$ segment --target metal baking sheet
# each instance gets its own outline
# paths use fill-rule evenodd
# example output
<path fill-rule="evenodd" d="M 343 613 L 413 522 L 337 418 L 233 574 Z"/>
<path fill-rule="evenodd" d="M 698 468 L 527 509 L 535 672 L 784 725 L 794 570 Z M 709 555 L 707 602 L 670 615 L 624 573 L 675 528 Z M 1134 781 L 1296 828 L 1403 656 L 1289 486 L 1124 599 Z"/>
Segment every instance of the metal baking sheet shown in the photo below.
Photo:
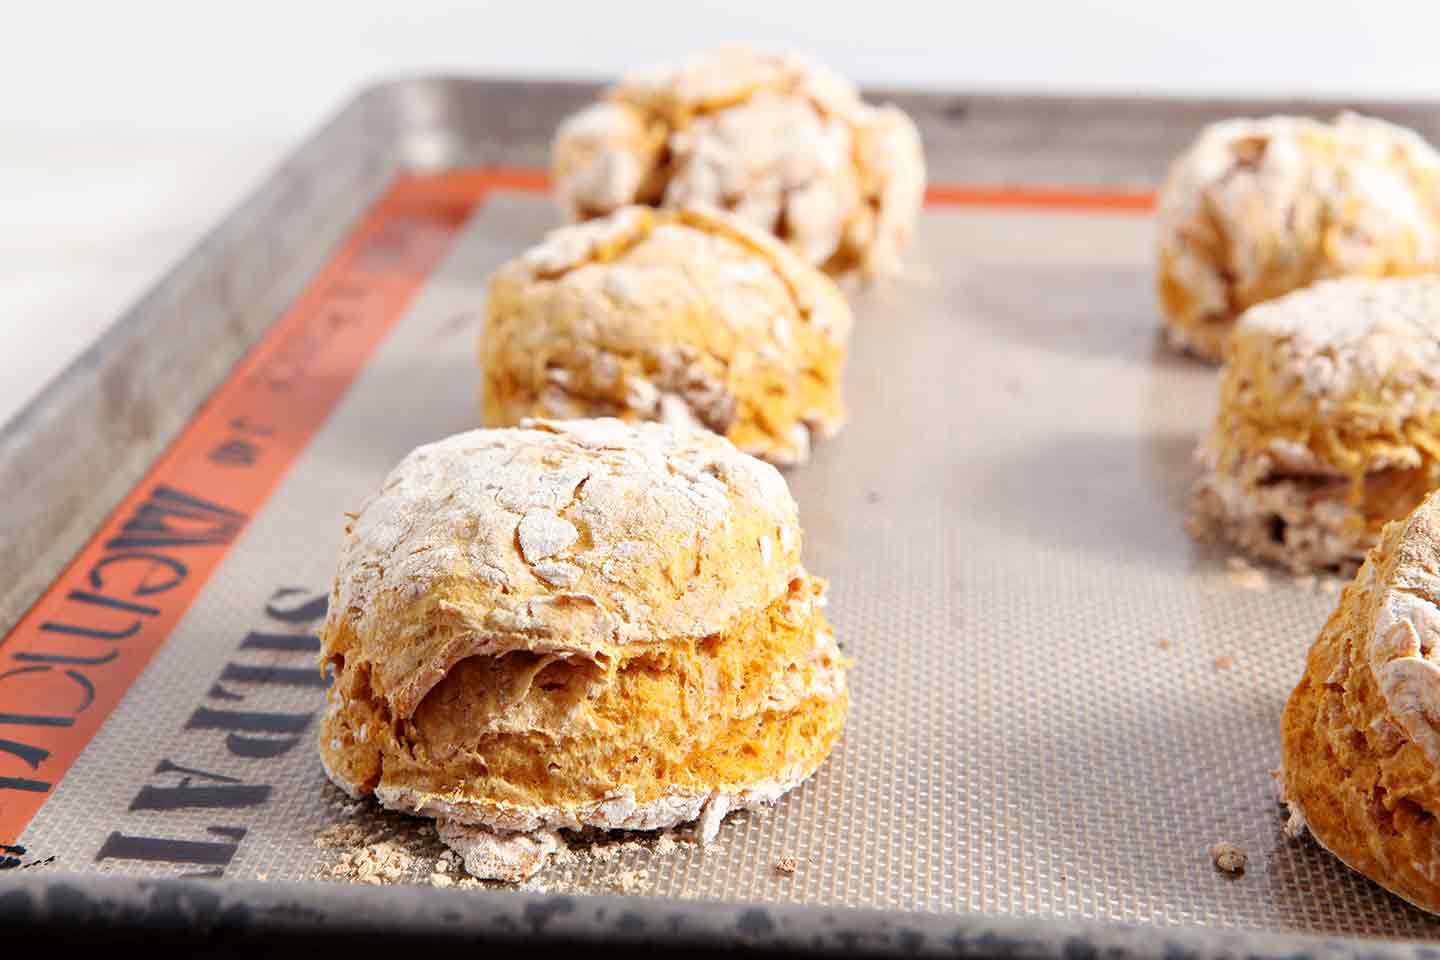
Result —
<path fill-rule="evenodd" d="M 948 188 L 933 190 L 904 279 L 861 294 L 846 387 L 851 423 L 788 478 L 802 510 L 807 566 L 833 581 L 830 615 L 855 668 L 851 717 L 842 743 L 813 780 L 765 813 L 730 817 L 715 848 L 618 845 L 615 858 L 555 866 L 520 891 L 422 889 L 425 896 L 471 899 L 500 914 L 516 903 L 608 903 L 613 893 L 771 909 L 800 928 L 834 908 L 873 908 L 853 922 L 872 932 L 936 916 L 1002 924 L 1007 936 L 1047 953 L 1072 938 L 1101 943 L 1088 920 L 1178 929 L 1127 949 L 1319 950 L 1318 941 L 1272 939 L 1288 933 L 1387 940 L 1434 938 L 1440 924 L 1349 872 L 1311 842 L 1284 838 L 1272 784 L 1280 709 L 1335 598 L 1334 584 L 1228 570 L 1226 550 L 1194 544 L 1183 528 L 1193 445 L 1214 411 L 1215 372 L 1158 348 L 1145 198 L 1117 192 Z M 0 891 L 107 878 L 192 878 L 255 903 L 257 882 L 313 906 L 354 901 L 316 837 L 332 824 L 357 821 L 414 857 L 401 881 L 425 885 L 439 849 L 417 821 L 352 804 L 324 780 L 312 743 L 323 693 L 310 666 L 344 518 L 412 446 L 476 425 L 478 377 L 474 362 L 487 274 L 558 221 L 538 175 L 476 170 L 386 176 L 359 225 L 47 595 L 0 647 L 0 822 L 16 822 L 16 796 L 36 807 L 10 845 Z M 1251 865 L 1240 879 L 1216 872 L 1207 849 L 1223 839 L 1245 848 Z M 749 936 L 776 932 L 744 910 L 720 924 Z M 90 738 L 78 716 L 113 701 L 113 712 Z M 1206 939 L 1218 928 L 1254 932 L 1256 939 Z M 774 870 L 782 856 L 800 861 L 793 876 Z"/>

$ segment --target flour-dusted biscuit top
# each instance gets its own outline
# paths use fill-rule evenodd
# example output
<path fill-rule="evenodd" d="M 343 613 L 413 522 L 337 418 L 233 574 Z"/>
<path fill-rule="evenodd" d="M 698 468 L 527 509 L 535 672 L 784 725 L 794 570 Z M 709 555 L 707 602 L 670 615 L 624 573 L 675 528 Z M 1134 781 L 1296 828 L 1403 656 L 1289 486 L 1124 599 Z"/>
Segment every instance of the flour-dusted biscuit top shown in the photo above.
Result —
<path fill-rule="evenodd" d="M 1157 218 L 1158 289 L 1171 343 L 1218 363 L 1235 318 L 1248 307 L 1325 279 L 1351 275 L 1377 277 L 1440 271 L 1440 154 L 1413 131 L 1379 120 L 1346 114 L 1329 123 L 1294 117 L 1231 120 L 1209 126 L 1172 168 L 1160 196 Z"/>
<path fill-rule="evenodd" d="M 1294 422 L 1327 423 L 1345 434 L 1400 428 L 1411 418 L 1427 418 L 1440 401 L 1440 275 L 1376 280 L 1357 278 L 1328 281 L 1252 308 L 1244 314 L 1234 333 L 1227 373 L 1234 381 L 1234 401 L 1252 411 L 1254 417 L 1281 429 Z"/>
<path fill-rule="evenodd" d="M 529 421 L 517 429 L 475 430 L 418 448 L 398 465 L 349 523 L 322 639 L 322 659 L 335 674 L 320 735 L 320 755 L 331 780 L 355 797 L 373 794 L 389 808 L 438 818 L 441 837 L 461 851 L 472 873 L 513 881 L 534 872 L 556 847 L 555 829 L 658 829 L 698 819 L 710 834 L 727 811 L 770 802 L 812 773 L 839 737 L 848 704 L 844 659 L 823 616 L 824 584 L 804 571 L 796 506 L 780 473 L 705 430 L 601 420 Z"/>
<path fill-rule="evenodd" d="M 1431 495 L 1407 518 L 1390 524 L 1340 601 L 1308 655 L 1304 674 L 1290 697 L 1282 719 L 1283 794 L 1296 826 L 1305 825 L 1319 843 L 1354 869 L 1424 910 L 1440 913 L 1440 727 L 1440 528 L 1440 496 Z"/>
<path fill-rule="evenodd" d="M 626 207 L 605 218 L 555 230 L 536 247 L 502 268 L 492 280 L 480 348 L 485 423 L 510 426 L 529 416 L 560 418 L 611 416 L 630 421 L 653 420 L 702 426 L 728 437 L 740 449 L 785 467 L 806 461 L 812 438 L 832 435 L 843 423 L 842 373 L 852 321 L 845 299 L 833 282 L 772 237 L 734 217 L 714 210 Z"/>
<path fill-rule="evenodd" d="M 1301 570 L 1358 564 L 1387 522 L 1406 516 L 1428 491 L 1440 485 L 1440 276 L 1378 279 L 1349 278 L 1324 282 L 1251 308 L 1236 323 L 1221 376 L 1220 411 L 1198 454 L 1208 472 L 1201 482 L 1200 508 L 1214 516 L 1231 539 L 1254 554 Z"/>
<path fill-rule="evenodd" d="M 924 194 L 925 172 L 920 137 L 912 121 L 894 106 L 872 107 L 862 102 L 851 83 L 796 55 L 725 48 L 628 76 L 605 93 L 602 100 L 568 119 L 557 132 L 552 151 L 558 196 L 576 218 L 604 216 L 628 204 L 683 206 L 703 204 L 726 209 L 784 240 L 804 259 L 833 273 L 885 274 L 898 268 L 901 252 L 913 233 Z"/>

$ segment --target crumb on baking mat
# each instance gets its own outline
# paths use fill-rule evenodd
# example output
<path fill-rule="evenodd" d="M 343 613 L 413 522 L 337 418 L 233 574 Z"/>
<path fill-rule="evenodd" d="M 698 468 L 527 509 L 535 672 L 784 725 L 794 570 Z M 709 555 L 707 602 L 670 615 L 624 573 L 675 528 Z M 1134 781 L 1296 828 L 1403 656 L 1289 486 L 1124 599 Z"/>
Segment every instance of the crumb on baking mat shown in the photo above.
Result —
<path fill-rule="evenodd" d="M 468 875 L 462 854 L 441 846 L 434 825 L 406 823 L 403 827 L 340 821 L 317 828 L 313 835 L 315 847 L 329 854 L 318 866 L 319 876 L 335 881 L 371 885 L 419 883 L 438 888 L 468 889 L 492 885 L 491 881 Z M 587 830 L 563 836 L 547 862 L 552 871 L 548 878 L 527 877 L 522 889 L 548 893 L 553 882 L 561 884 L 560 889 L 588 889 L 593 882 L 606 889 L 629 893 L 647 884 L 653 875 L 644 862 L 702 849 L 701 837 L 692 829 L 641 832 Z M 593 871 L 602 875 L 586 877 Z"/>
<path fill-rule="evenodd" d="M 400 882 L 416 864 L 416 859 L 411 853 L 392 841 L 383 841 L 344 852 L 330 870 L 332 876 L 358 883 L 377 885 Z"/>
<path fill-rule="evenodd" d="M 611 884 L 613 890 L 623 893 L 633 893 L 641 890 L 649 878 L 650 874 L 648 870 L 640 869 L 631 869 L 622 872 L 615 877 Z"/>
<path fill-rule="evenodd" d="M 1266 591 L 1269 587 L 1268 577 L 1265 571 L 1253 565 L 1243 556 L 1233 555 L 1226 559 L 1225 569 L 1228 582 L 1237 589 L 1258 592 Z"/>
<path fill-rule="evenodd" d="M 1221 841 L 1213 845 L 1210 849 L 1210 854 L 1216 869 L 1228 875 L 1235 876 L 1241 875 L 1245 872 L 1248 860 L 1247 854 L 1239 846 L 1227 841 Z"/>

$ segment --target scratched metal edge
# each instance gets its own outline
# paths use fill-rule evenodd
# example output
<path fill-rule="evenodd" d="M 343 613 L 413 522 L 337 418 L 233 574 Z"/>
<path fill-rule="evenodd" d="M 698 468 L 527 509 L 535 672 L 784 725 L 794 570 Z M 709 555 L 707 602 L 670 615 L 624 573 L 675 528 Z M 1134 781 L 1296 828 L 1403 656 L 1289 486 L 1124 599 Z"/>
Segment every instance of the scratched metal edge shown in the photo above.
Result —
<path fill-rule="evenodd" d="M 592 96 L 596 85 L 452 77 L 412 77 L 376 84 L 353 97 L 92 346 L 0 431 L 0 485 L 15 495 L 1 520 L 0 635 L 8 630 L 318 269 L 397 170 L 490 166 L 544 167 L 550 132 L 559 119 Z M 916 953 L 1022 957 L 1375 957 L 1440 958 L 1440 950 L 1426 945 L 1194 927 L 1129 927 L 1059 919 L 903 913 L 796 906 L 663 901 L 636 897 L 557 897 L 508 892 L 146 879 L 57 872 L 30 874 L 0 875 L 0 929 L 134 930 L 178 934 L 383 935 L 465 940 L 641 943 L 662 935 L 674 949 L 741 947 L 833 953 Z M 1440 142 L 1440 108 L 1433 104 L 1060 98 L 898 92 L 887 96 L 915 115 L 925 138 L 932 181 L 1153 189 L 1168 162 L 1202 124 L 1234 114 L 1288 112 L 1329 115 L 1347 106 L 1410 125 Z"/>
<path fill-rule="evenodd" d="M 400 887 L 149 879 L 118 877 L 61 878 L 51 875 L 0 880 L 0 927 L 8 935 L 67 926 L 96 941 L 120 931 L 244 940 L 250 937 L 302 940 L 336 936 L 463 943 L 654 945 L 661 942 L 670 952 L 742 948 L 828 955 L 908 955 L 1115 960 L 1145 957 L 1190 960 L 1237 957 L 1299 960 L 1355 956 L 1359 949 L 1375 960 L 1434 960 L 1440 949 L 1418 942 L 1367 943 L 1314 937 L 1198 928 L 1164 928 L 965 914 L 895 913 L 873 910 L 727 903 L 616 896 L 576 896 Z"/>
<path fill-rule="evenodd" d="M 1238 115 L 1296 113 L 1327 117 L 1349 108 L 1404 124 L 1440 143 L 1440 102 L 1355 100 L 1130 98 L 1114 96 L 1067 97 L 877 89 L 864 92 L 868 100 L 896 103 L 914 117 L 924 140 L 930 182 L 969 185 L 1144 189 L 1156 188 L 1170 161 L 1206 123 Z M 550 136 L 560 120 L 592 99 L 600 85 L 586 82 L 540 82 L 514 79 L 440 75 L 399 78 L 371 90 L 404 116 L 406 161 L 419 167 L 489 166 L 543 168 L 548 165 Z"/>
<path fill-rule="evenodd" d="M 195 412 L 302 291 L 399 168 L 398 119 L 384 94 L 371 90 L 352 99 L 277 168 L 89 347 L 0 429 L 0 488 L 7 491 L 7 505 L 0 517 L 0 642 L 191 419 Z"/>

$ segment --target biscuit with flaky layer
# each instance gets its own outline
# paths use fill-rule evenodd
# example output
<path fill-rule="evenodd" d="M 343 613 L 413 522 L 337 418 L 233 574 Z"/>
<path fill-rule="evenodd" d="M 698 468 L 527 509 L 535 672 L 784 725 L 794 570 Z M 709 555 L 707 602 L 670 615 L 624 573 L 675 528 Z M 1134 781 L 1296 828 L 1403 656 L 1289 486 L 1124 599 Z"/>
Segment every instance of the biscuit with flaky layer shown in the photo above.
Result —
<path fill-rule="evenodd" d="M 1440 777 L 1440 652 L 1440 496 L 1431 495 L 1406 519 L 1390 524 L 1350 585 L 1308 655 L 1305 673 L 1287 703 L 1282 722 L 1283 796 L 1292 810 L 1294 827 L 1306 826 L 1317 841 L 1354 869 L 1424 910 L 1440 913 Z"/>
<path fill-rule="evenodd" d="M 1158 291 L 1171 343 L 1214 362 L 1222 361 L 1224 344 L 1238 316 L 1250 306 L 1326 279 L 1355 275 L 1379 277 L 1440 271 L 1440 154 L 1413 131 L 1378 120 L 1345 113 L 1331 124 L 1289 116 L 1231 120 L 1210 126 L 1174 164 L 1161 193 L 1157 213 Z"/>
<path fill-rule="evenodd" d="M 419 448 L 404 459 L 349 524 L 322 639 L 322 658 L 334 674 L 320 736 L 320 756 L 331 779 L 353 797 L 373 795 L 388 808 L 433 817 L 474 873 L 499 879 L 524 879 L 556 848 L 556 829 L 657 829 L 699 819 L 702 835 L 711 837 L 727 811 L 768 803 L 812 774 L 837 740 L 847 711 L 846 668 L 823 612 L 825 584 L 803 569 L 796 506 L 779 472 L 709 432 L 603 419 L 527 423 L 520 429 L 474 430 Z"/>
<path fill-rule="evenodd" d="M 1373 280 L 1353 278 L 1325 282 L 1250 309 L 1236 326 L 1222 373 L 1219 413 L 1197 454 L 1206 472 L 1198 484 L 1195 506 L 1205 524 L 1255 556 L 1287 565 L 1295 571 L 1358 565 L 1387 522 L 1406 516 L 1440 481 L 1440 276 Z"/>
<path fill-rule="evenodd" d="M 924 195 L 925 171 L 920 138 L 911 119 L 894 106 L 873 107 L 863 103 L 852 85 L 832 72 L 794 55 L 725 48 L 628 77 L 605 92 L 602 100 L 566 120 L 553 143 L 553 166 L 558 196 L 576 219 L 604 216 L 626 205 L 683 206 L 702 204 L 724 208 L 787 242 L 803 259 L 832 273 L 882 274 L 894 271 L 914 230 Z"/>
<path fill-rule="evenodd" d="M 489 426 L 513 425 L 525 417 L 570 418 L 601 416 L 699 425 L 725 435 L 742 450 L 785 467 L 806 461 L 813 436 L 830 437 L 843 423 L 842 373 L 852 321 L 850 310 L 835 284 L 768 235 L 717 210 L 628 207 L 606 218 L 555 230 L 540 244 L 499 270 L 491 283 L 479 357 L 484 379 L 483 416 Z"/>

